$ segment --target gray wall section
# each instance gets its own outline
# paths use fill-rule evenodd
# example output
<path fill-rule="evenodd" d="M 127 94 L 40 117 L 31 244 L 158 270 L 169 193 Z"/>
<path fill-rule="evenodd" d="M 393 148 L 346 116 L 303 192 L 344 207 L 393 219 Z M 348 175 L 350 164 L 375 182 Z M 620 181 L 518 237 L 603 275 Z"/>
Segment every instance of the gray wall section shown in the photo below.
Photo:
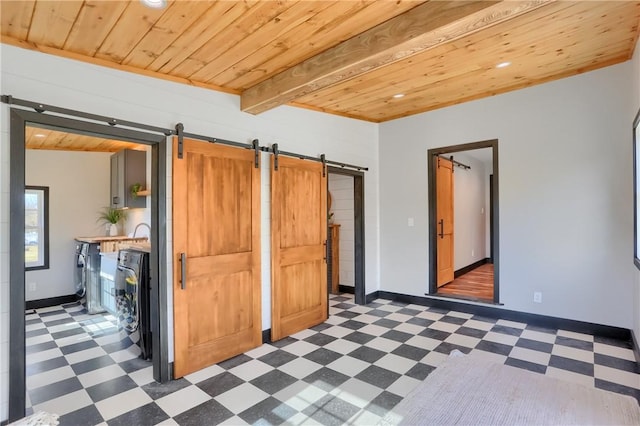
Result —
<path fill-rule="evenodd" d="M 499 139 L 500 200 L 500 293 L 504 308 L 630 328 L 633 324 L 633 302 L 629 295 L 633 293 L 634 269 L 631 259 L 632 237 L 632 198 L 630 124 L 633 118 L 629 85 L 632 79 L 631 63 L 622 64 L 530 88 L 380 124 L 380 178 L 381 290 L 422 296 L 428 289 L 427 149 L 492 139 Z M 543 292 L 543 304 L 533 303 L 533 291 Z M 407 217 L 416 217 L 415 228 L 407 228 Z"/>
<path fill-rule="evenodd" d="M 640 44 L 637 44 L 636 47 L 632 62 L 632 74 L 631 90 L 633 98 L 632 107 L 632 114 L 635 114 L 640 108 Z M 633 295 L 634 311 L 634 316 L 633 329 L 636 339 L 640 339 L 640 271 L 636 270 L 635 273 L 635 283 L 632 294 Z"/>

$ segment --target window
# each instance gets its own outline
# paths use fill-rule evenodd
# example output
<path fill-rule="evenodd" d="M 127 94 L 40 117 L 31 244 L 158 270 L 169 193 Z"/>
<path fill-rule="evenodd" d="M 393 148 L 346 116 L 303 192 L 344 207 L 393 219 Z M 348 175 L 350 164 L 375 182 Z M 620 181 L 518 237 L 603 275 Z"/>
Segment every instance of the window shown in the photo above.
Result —
<path fill-rule="evenodd" d="M 25 193 L 25 270 L 49 269 L 49 229 L 48 197 L 49 187 L 31 186 L 26 186 Z"/>

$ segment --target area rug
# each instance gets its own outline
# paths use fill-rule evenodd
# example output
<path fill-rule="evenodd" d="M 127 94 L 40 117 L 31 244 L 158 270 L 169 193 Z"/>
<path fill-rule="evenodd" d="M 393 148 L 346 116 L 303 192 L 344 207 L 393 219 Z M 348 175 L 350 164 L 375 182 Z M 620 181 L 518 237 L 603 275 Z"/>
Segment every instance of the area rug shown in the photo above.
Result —
<path fill-rule="evenodd" d="M 459 357 L 450 357 L 438 367 L 381 421 L 381 425 L 547 425 L 640 425 L 640 407 L 633 397 L 567 382 L 518 368 L 492 362 L 479 355 L 471 354 Z"/>
<path fill-rule="evenodd" d="M 59 424 L 58 420 L 59 416 L 56 414 L 48 413 L 43 411 L 39 411 L 29 416 L 8 425 L 9 426 L 55 426 Z"/>

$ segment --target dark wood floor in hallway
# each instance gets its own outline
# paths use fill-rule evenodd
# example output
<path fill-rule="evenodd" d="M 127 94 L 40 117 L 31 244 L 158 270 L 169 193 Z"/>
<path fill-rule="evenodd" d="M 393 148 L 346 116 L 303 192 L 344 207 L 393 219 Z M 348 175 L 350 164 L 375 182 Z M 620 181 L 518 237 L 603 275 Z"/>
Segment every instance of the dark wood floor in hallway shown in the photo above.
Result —
<path fill-rule="evenodd" d="M 451 282 L 439 288 L 437 294 L 438 295 L 461 297 L 468 299 L 492 303 L 493 299 L 494 271 L 493 264 L 485 264 L 455 279 Z"/>

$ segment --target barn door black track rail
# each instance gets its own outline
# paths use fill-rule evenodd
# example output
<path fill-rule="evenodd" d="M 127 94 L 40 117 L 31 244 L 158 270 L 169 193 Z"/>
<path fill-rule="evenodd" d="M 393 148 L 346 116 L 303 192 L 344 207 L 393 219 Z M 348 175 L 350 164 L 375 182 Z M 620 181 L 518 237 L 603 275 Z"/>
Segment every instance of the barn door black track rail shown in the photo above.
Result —
<path fill-rule="evenodd" d="M 174 135 L 178 136 L 178 158 L 183 158 L 183 143 L 184 137 L 232 146 L 247 149 L 255 150 L 255 167 L 259 169 L 259 155 L 260 151 L 270 153 L 276 155 L 283 155 L 305 160 L 321 162 L 324 165 L 333 165 L 338 167 L 355 169 L 359 171 L 368 171 L 367 167 L 353 165 L 346 163 L 327 160 L 324 154 L 319 157 L 314 157 L 302 154 L 278 150 L 278 144 L 274 143 L 271 147 L 260 146 L 256 138 L 250 143 L 244 143 L 185 132 L 183 123 L 178 123 L 174 129 L 164 128 L 126 120 L 84 112 L 16 98 L 10 95 L 0 95 L 0 102 L 10 105 L 14 105 L 33 109 L 39 113 L 47 112 L 69 116 L 100 122 L 106 123 L 111 126 L 120 126 L 139 129 L 162 134 L 166 136 Z"/>
<path fill-rule="evenodd" d="M 211 143 L 216 143 L 247 149 L 255 150 L 255 141 L 251 143 L 243 143 L 207 136 L 186 132 L 184 132 L 184 126 L 182 123 L 178 123 L 173 134 L 178 135 L 178 158 L 183 158 L 183 140 L 185 137 L 204 141 Z"/>
<path fill-rule="evenodd" d="M 258 145 L 258 140 L 254 139 L 251 144 L 237 142 L 184 132 L 184 124 L 178 123 L 174 132 L 178 137 L 178 158 L 183 158 L 183 138 L 186 137 L 210 142 L 211 143 L 220 143 L 246 149 L 251 149 L 255 151 L 255 167 L 259 169 L 259 151 L 265 152 L 274 155 L 274 170 L 278 170 L 279 165 L 278 158 L 281 155 L 312 161 L 321 162 L 325 166 L 323 169 L 323 176 L 326 176 L 326 165 L 333 165 L 344 168 L 351 168 L 360 171 L 368 171 L 367 167 L 353 165 L 346 163 L 327 160 L 325 154 L 321 154 L 319 158 L 303 154 L 285 151 L 280 150 L 278 143 L 274 143 L 270 147 Z"/>
<path fill-rule="evenodd" d="M 161 133 L 167 136 L 171 135 L 173 131 L 169 129 L 114 118 L 60 107 L 39 103 L 16 98 L 10 95 L 1 95 L 1 102 L 7 104 L 20 106 L 34 109 L 38 113 L 48 112 L 86 119 L 99 122 L 103 122 L 113 126 L 117 125 L 145 130 L 157 133 Z"/>
<path fill-rule="evenodd" d="M 321 154 L 320 157 L 314 157 L 302 154 L 284 151 L 280 150 L 278 144 L 274 143 L 270 148 L 266 147 L 261 147 L 262 151 L 269 152 L 276 156 L 281 155 L 312 161 L 320 162 L 324 165 L 333 165 L 344 168 L 350 168 L 355 169 L 359 171 L 369 171 L 368 167 L 359 166 L 353 165 L 346 163 L 327 160 L 325 154 Z M 277 171 L 277 160 L 274 162 L 276 163 L 275 168 Z"/>
<path fill-rule="evenodd" d="M 471 166 L 469 166 L 460 162 L 456 161 L 453 156 L 446 157 L 445 155 L 438 155 L 439 158 L 442 158 L 451 161 L 453 164 L 466 170 L 471 169 Z"/>

